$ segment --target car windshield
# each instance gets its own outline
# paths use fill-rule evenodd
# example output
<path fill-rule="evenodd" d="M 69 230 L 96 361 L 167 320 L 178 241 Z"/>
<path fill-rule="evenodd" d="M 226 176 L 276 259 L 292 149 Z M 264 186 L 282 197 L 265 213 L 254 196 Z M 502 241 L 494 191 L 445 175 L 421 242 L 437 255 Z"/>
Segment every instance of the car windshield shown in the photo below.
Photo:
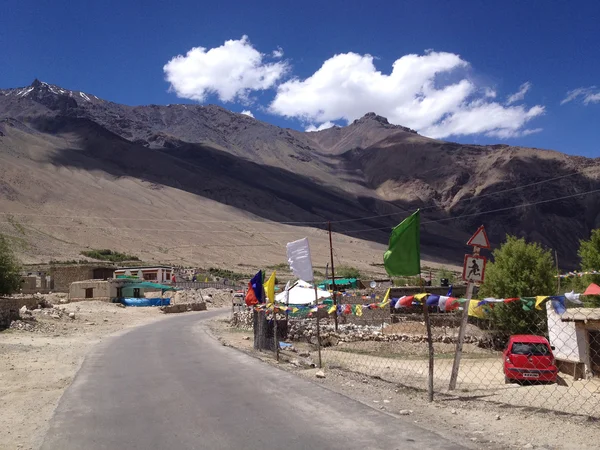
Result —
<path fill-rule="evenodd" d="M 524 355 L 540 355 L 542 356 L 550 354 L 550 350 L 546 344 L 542 343 L 518 343 L 514 342 L 512 348 L 511 353 L 515 354 Z"/>

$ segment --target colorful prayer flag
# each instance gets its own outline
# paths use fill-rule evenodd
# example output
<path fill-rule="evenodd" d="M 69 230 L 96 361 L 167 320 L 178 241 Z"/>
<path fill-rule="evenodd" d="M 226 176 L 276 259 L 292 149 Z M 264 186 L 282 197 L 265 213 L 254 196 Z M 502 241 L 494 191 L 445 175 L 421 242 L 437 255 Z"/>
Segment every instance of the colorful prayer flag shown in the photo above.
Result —
<path fill-rule="evenodd" d="M 262 278 L 262 271 L 258 271 L 248 284 L 248 290 L 246 294 L 245 301 L 246 305 L 250 306 L 258 304 L 263 303 L 263 298 L 262 293 L 263 287 Z"/>
<path fill-rule="evenodd" d="M 386 271 L 390 276 L 412 276 L 420 274 L 420 210 L 418 210 L 403 221 L 392 230 L 389 241 L 389 248 L 385 253 L 383 258 Z"/>
<path fill-rule="evenodd" d="M 356 305 L 355 308 L 355 315 L 360 317 L 361 315 L 362 317 L 362 310 L 363 306 L 361 305 Z"/>
<path fill-rule="evenodd" d="M 274 303 L 275 299 L 275 283 L 276 273 L 274 270 L 271 275 L 267 281 L 263 284 L 266 297 L 266 301 L 271 304 Z"/>

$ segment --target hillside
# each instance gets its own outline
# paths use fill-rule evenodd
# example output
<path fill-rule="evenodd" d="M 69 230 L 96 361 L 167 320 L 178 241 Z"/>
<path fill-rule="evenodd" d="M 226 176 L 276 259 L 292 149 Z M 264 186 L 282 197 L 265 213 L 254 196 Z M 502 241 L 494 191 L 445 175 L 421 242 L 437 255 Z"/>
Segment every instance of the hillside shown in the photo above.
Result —
<path fill-rule="evenodd" d="M 371 269 L 379 263 L 391 227 L 417 207 L 423 208 L 422 246 L 425 259 L 459 265 L 469 233 L 484 223 L 494 244 L 500 243 L 506 233 L 522 235 L 556 249 L 565 268 L 576 263 L 577 240 L 588 235 L 590 229 L 599 225 L 600 196 L 589 195 L 522 208 L 513 207 L 600 188 L 600 165 L 598 160 L 574 157 L 550 151 L 506 146 L 473 146 L 428 139 L 407 128 L 389 124 L 384 118 L 370 113 L 346 127 L 307 133 L 281 128 L 211 105 L 126 106 L 106 101 L 95 96 L 36 81 L 30 87 L 0 90 L 0 209 L 4 214 L 0 231 L 11 236 L 26 262 L 75 257 L 86 248 L 110 248 L 135 254 L 147 260 L 236 268 L 285 262 L 285 243 L 308 235 L 322 266 L 327 260 L 327 244 L 324 221 L 332 220 L 337 257 L 342 263 Z M 538 182 L 544 182 L 526 189 L 513 188 Z M 506 210 L 489 214 L 480 213 L 499 209 Z"/>

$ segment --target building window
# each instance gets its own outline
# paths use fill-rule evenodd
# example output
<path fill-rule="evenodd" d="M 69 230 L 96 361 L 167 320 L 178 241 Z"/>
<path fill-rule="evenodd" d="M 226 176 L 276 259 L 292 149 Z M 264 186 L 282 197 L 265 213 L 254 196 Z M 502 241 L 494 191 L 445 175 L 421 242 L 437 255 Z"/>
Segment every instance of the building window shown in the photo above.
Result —
<path fill-rule="evenodd" d="M 123 296 L 123 289 L 122 287 L 118 287 L 117 290 L 117 298 L 122 298 Z"/>
<path fill-rule="evenodd" d="M 153 272 L 151 273 L 144 273 L 143 275 L 143 279 L 146 280 L 157 280 L 157 273 Z"/>
<path fill-rule="evenodd" d="M 86 299 L 95 297 L 94 296 L 93 293 L 93 288 L 86 288 L 85 291 L 85 297 Z"/>
<path fill-rule="evenodd" d="M 140 288 L 134 288 L 133 291 L 133 297 L 136 298 L 141 298 L 141 295 Z"/>

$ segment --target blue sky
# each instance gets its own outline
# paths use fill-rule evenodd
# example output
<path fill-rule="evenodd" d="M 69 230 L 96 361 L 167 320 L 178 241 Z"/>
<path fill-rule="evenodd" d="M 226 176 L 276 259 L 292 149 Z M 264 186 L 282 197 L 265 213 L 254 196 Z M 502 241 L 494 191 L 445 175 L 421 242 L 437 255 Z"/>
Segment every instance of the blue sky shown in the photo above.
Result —
<path fill-rule="evenodd" d="M 255 117 L 278 125 L 303 129 L 331 122 L 341 124 L 372 110 L 424 134 L 465 143 L 508 143 L 599 157 L 600 89 L 600 2 L 532 1 L 332 1 L 256 1 L 252 2 L 154 1 L 108 1 L 94 2 L 5 0 L 0 18 L 0 47 L 2 51 L 0 87 L 17 87 L 29 84 L 35 77 L 67 88 L 81 90 L 108 100 L 128 104 L 157 104 L 201 102 L 220 104 L 234 111 L 250 110 Z M 186 55 L 193 47 L 204 47 L 194 55 L 164 68 L 177 55 Z M 397 72 L 392 76 L 392 65 L 399 59 Z M 573 90 L 572 100 L 561 104 Z"/>

